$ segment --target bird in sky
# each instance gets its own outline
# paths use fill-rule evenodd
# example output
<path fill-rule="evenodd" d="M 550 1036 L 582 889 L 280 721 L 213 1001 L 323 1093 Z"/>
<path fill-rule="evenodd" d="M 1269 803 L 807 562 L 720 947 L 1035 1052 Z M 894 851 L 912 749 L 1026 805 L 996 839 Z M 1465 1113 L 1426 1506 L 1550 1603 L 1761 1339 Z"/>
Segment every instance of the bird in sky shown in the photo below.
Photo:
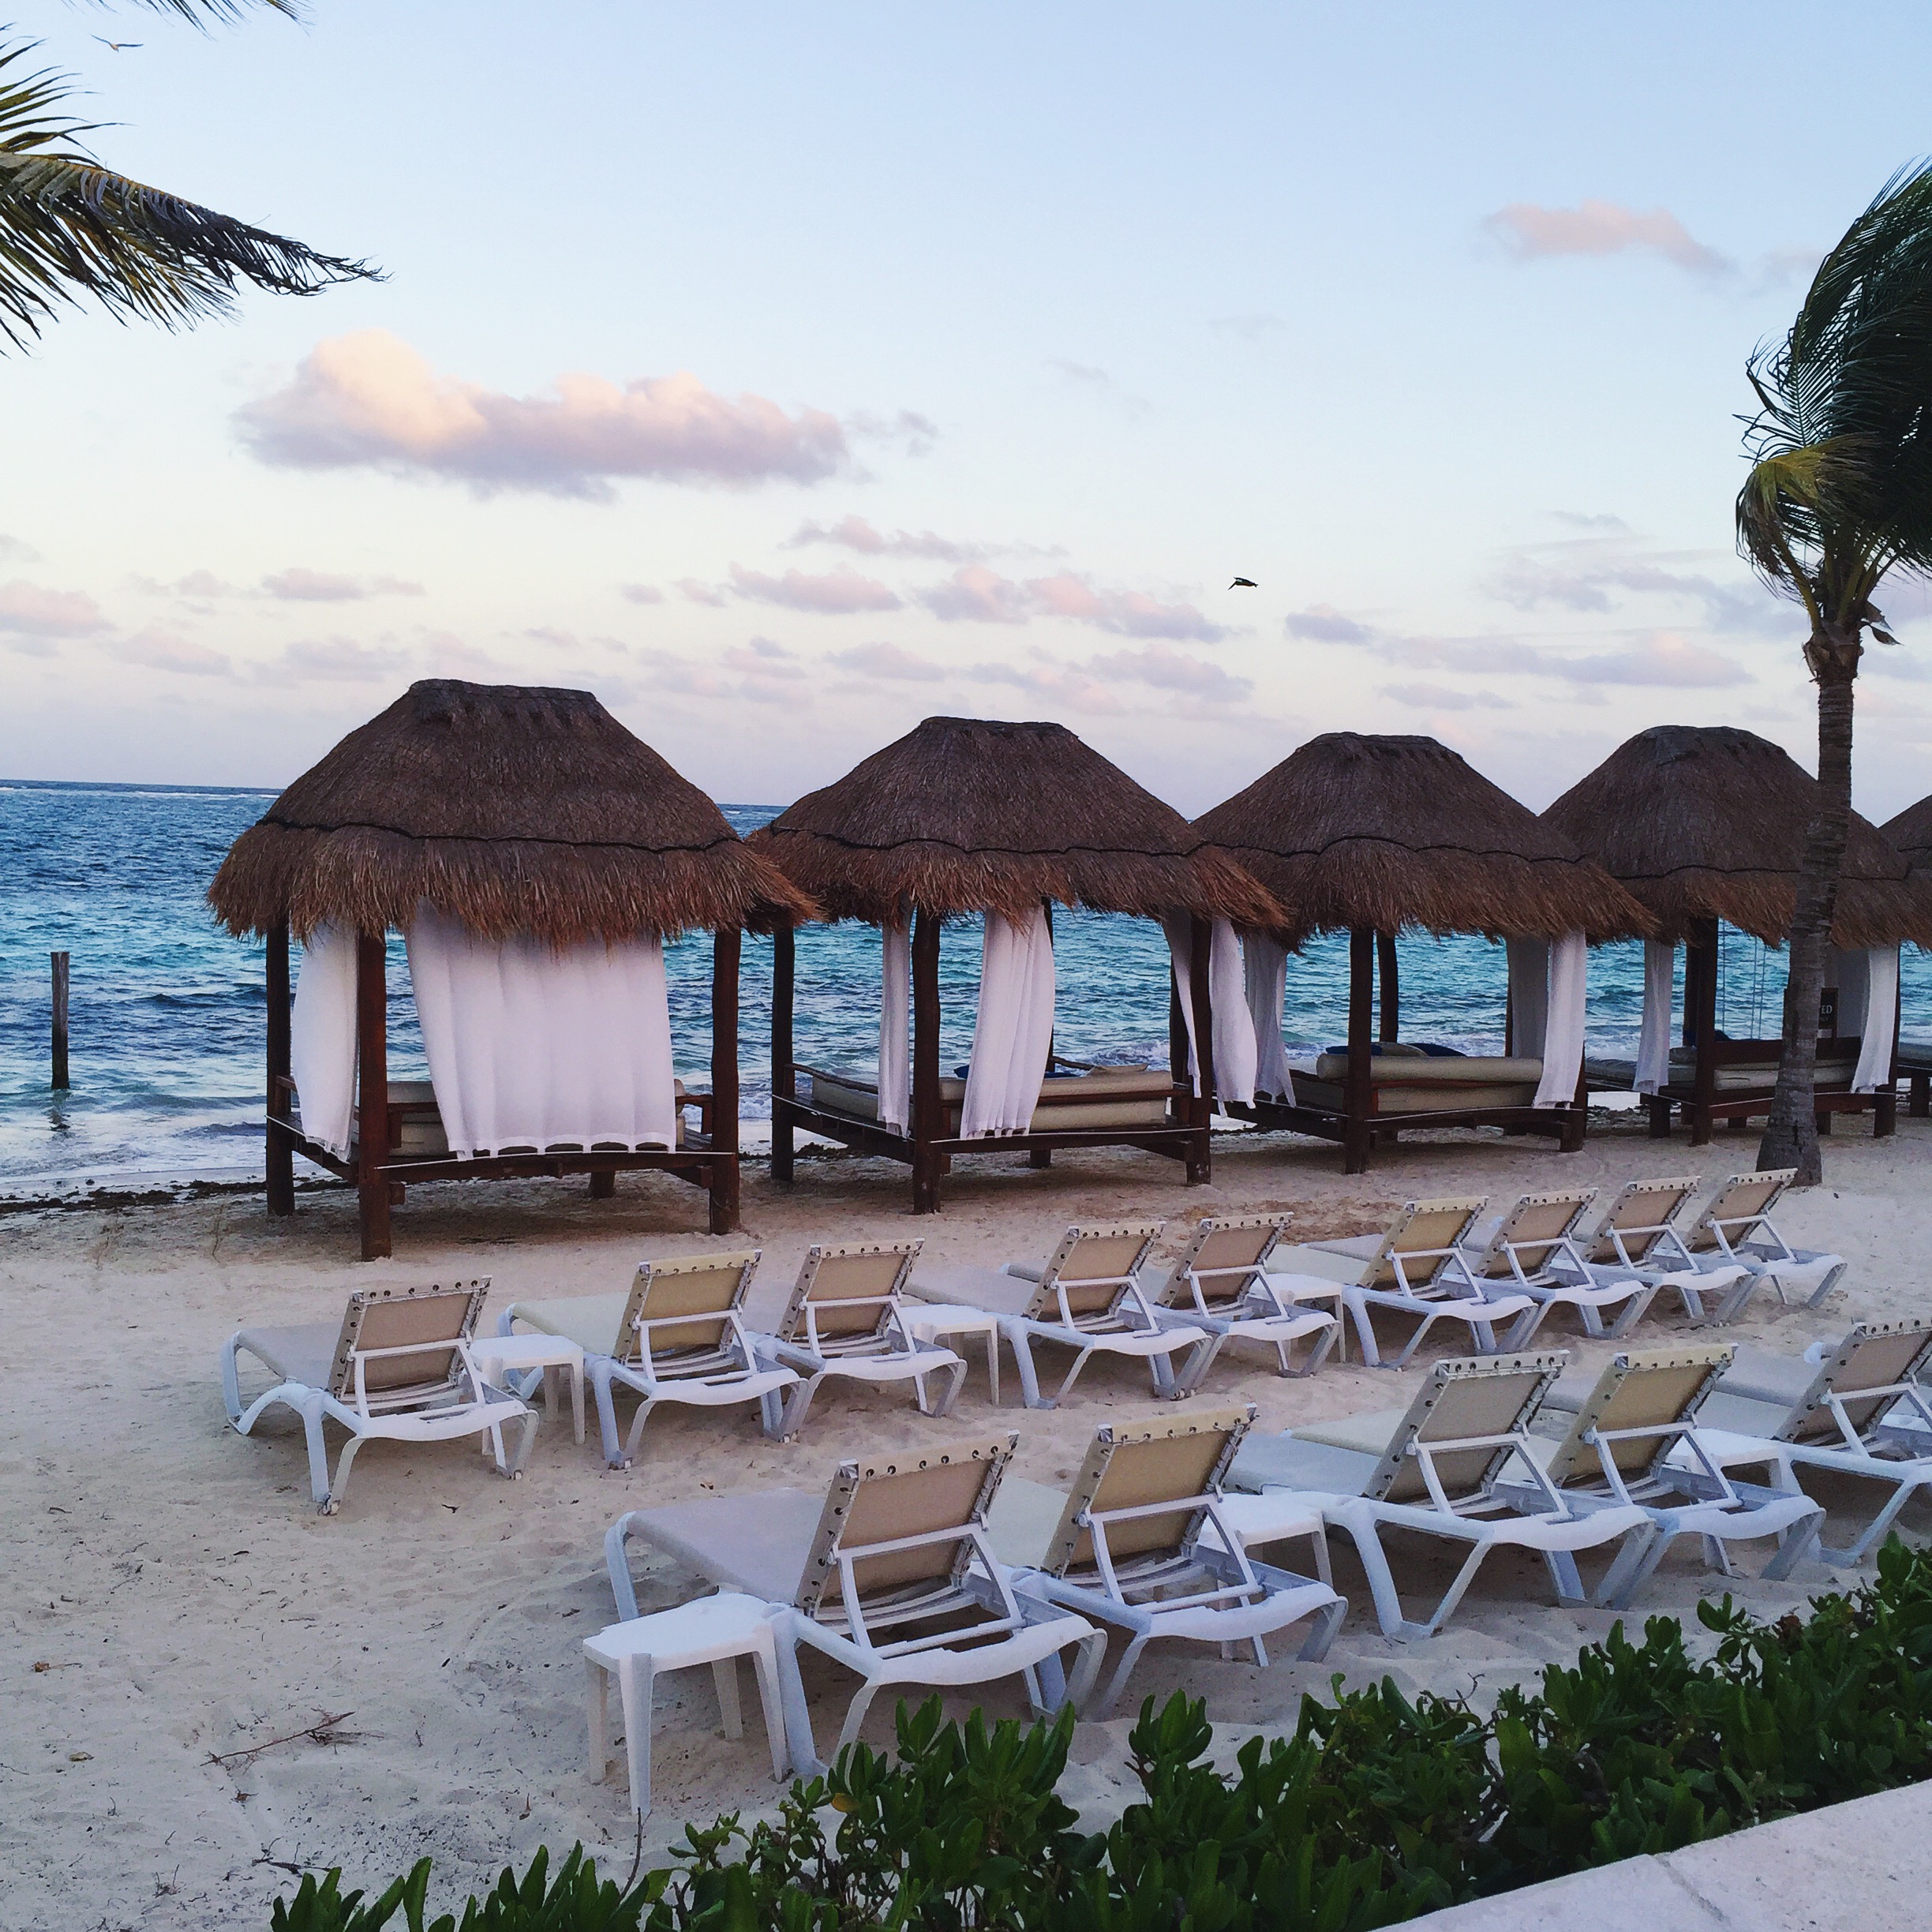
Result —
<path fill-rule="evenodd" d="M 99 36 L 92 36 L 100 43 L 109 47 L 110 51 L 117 52 L 125 50 L 137 49 L 143 47 L 145 43 L 118 43 Z"/>
<path fill-rule="evenodd" d="M 1229 588 L 1245 587 L 1253 588 L 1258 586 L 1255 581 L 1237 575 L 1234 579 Z"/>

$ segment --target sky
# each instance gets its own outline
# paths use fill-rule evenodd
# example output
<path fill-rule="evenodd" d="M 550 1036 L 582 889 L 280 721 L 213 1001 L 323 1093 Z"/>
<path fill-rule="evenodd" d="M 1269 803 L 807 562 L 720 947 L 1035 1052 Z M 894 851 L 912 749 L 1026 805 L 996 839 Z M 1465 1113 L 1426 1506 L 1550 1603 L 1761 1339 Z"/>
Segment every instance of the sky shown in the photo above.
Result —
<path fill-rule="evenodd" d="M 21 0 L 14 28 L 84 83 L 94 152 L 125 171 L 385 273 L 305 301 L 247 294 L 234 320 L 174 333 L 74 313 L 0 366 L 13 485 L 0 494 L 0 776 L 279 786 L 425 675 L 586 687 L 695 781 L 729 802 L 788 803 L 933 713 L 1060 719 L 1185 812 L 1204 811 L 1324 729 L 1432 733 L 1539 809 L 1633 732 L 1657 722 L 1739 723 L 1814 761 L 1799 613 L 1755 584 L 1732 541 L 1749 353 L 1786 328 L 1818 258 L 1898 167 L 1932 151 L 1932 17 L 1904 6 L 1754 5 L 863 5 L 451 4 L 318 0 L 299 25 L 266 13 L 204 34 L 145 12 Z M 1881 597 L 1903 644 L 1870 654 L 1859 703 L 1856 802 L 1882 820 L 1932 784 L 1932 597 L 1905 584 Z"/>

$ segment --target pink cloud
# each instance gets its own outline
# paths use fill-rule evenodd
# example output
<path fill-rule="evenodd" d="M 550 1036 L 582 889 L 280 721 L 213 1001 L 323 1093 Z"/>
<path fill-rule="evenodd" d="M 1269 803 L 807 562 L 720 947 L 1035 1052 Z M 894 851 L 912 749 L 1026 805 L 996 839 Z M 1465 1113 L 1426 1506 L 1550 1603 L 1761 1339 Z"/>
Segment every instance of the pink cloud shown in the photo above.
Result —
<path fill-rule="evenodd" d="M 1152 643 L 1136 650 L 1121 651 L 1090 660 L 1087 668 L 1108 678 L 1136 680 L 1155 688 L 1181 692 L 1209 703 L 1233 703 L 1249 698 L 1254 690 L 1252 680 L 1233 674 L 1211 661 L 1174 650 L 1165 643 Z"/>
<path fill-rule="evenodd" d="M 687 600 L 710 608 L 724 608 L 728 601 L 723 589 L 693 578 L 679 579 L 675 586 Z"/>
<path fill-rule="evenodd" d="M 1587 200 L 1574 208 L 1553 208 L 1529 203 L 1511 204 L 1488 217 L 1484 225 L 1518 261 L 1568 255 L 1604 256 L 1635 249 L 1649 249 L 1687 271 L 1707 276 L 1734 273 L 1735 265 L 1722 253 L 1694 239 L 1677 217 L 1662 208 L 1642 213 L 1604 200 Z"/>
<path fill-rule="evenodd" d="M 886 585 L 844 567 L 818 575 L 791 569 L 778 578 L 745 570 L 734 564 L 730 572 L 739 597 L 798 611 L 826 614 L 844 614 L 897 609 L 902 600 Z"/>
<path fill-rule="evenodd" d="M 125 663 L 182 675 L 227 676 L 232 675 L 232 663 L 227 656 L 157 627 L 151 626 L 110 647 L 114 656 Z"/>
<path fill-rule="evenodd" d="M 93 599 L 83 593 L 54 590 L 17 578 L 0 588 L 0 631 L 43 638 L 86 635 L 107 628 L 107 621 Z"/>
<path fill-rule="evenodd" d="M 879 531 L 863 518 L 849 515 L 829 527 L 809 521 L 802 523 L 787 543 L 787 548 L 824 545 L 844 548 L 861 555 L 904 556 L 957 564 L 973 561 L 988 554 L 988 546 L 950 541 L 929 530 L 915 534 L 900 530 L 889 535 Z"/>
<path fill-rule="evenodd" d="M 657 586 L 639 583 L 631 583 L 620 586 L 620 593 L 627 601 L 642 605 L 654 605 L 664 601 L 664 593 Z"/>
<path fill-rule="evenodd" d="M 942 667 L 890 642 L 878 642 L 856 646 L 831 654 L 830 661 L 841 668 L 870 676 L 897 681 L 938 681 L 946 675 Z"/>
<path fill-rule="evenodd" d="M 590 373 L 564 373 L 545 394 L 518 397 L 436 372 L 414 348 L 387 331 L 369 330 L 319 342 L 285 387 L 242 408 L 235 419 L 243 440 L 264 462 L 301 468 L 373 467 L 397 474 L 455 477 L 481 492 L 518 489 L 601 499 L 612 495 L 612 478 L 636 476 L 687 484 L 743 486 L 773 480 L 816 483 L 847 466 L 845 432 L 832 414 L 810 409 L 792 414 L 758 395 L 719 396 L 690 373 L 635 379 L 622 387 Z"/>
<path fill-rule="evenodd" d="M 957 570 L 949 579 L 920 593 L 919 602 L 942 620 L 1024 623 L 1034 616 L 1056 616 L 1123 635 L 1212 642 L 1226 637 L 1226 629 L 1209 620 L 1192 604 L 1164 602 L 1141 593 L 1097 588 L 1089 579 L 1070 572 L 1019 582 L 978 564 Z"/>
<path fill-rule="evenodd" d="M 362 578 L 319 571 L 301 567 L 291 567 L 262 579 L 262 588 L 268 595 L 283 601 L 358 601 L 373 596 L 390 594 L 419 596 L 425 593 L 420 583 L 387 577 Z"/>
<path fill-rule="evenodd" d="M 362 682 L 391 676 L 402 669 L 406 660 L 399 650 L 365 645 L 345 637 L 334 636 L 328 638 L 301 640 L 286 647 L 277 663 L 277 675 L 303 681 Z"/>

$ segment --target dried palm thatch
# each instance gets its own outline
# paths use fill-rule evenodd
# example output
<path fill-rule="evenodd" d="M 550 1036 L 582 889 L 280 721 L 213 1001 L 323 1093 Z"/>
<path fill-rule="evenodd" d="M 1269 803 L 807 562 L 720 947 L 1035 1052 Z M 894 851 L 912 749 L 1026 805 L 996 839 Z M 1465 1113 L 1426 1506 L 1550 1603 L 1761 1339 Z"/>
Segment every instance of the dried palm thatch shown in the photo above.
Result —
<path fill-rule="evenodd" d="M 1663 938 L 1683 938 L 1694 921 L 1718 918 L 1770 945 L 1783 944 L 1792 921 L 1807 827 L 1814 809 L 1817 781 L 1778 746 L 1738 728 L 1663 725 L 1636 735 L 1548 809 L 1543 821 L 1573 840 L 1655 913 Z M 1864 947 L 1932 939 L 1932 877 L 1914 878 L 1907 861 L 1870 822 L 1854 813 L 1836 905 L 1833 938 L 1841 947 Z"/>
<path fill-rule="evenodd" d="M 1929 796 L 1890 819 L 1880 829 L 1881 835 L 1915 870 L 1932 874 L 1932 796 Z"/>
<path fill-rule="evenodd" d="M 838 781 L 799 800 L 748 841 L 834 917 L 886 921 L 906 905 L 942 915 L 994 910 L 1017 920 L 1045 900 L 1151 917 L 1175 909 L 1252 923 L 1275 923 L 1279 912 L 1267 893 L 1233 859 L 1211 848 L 1189 824 L 1060 724 L 934 718 L 867 759 Z"/>
<path fill-rule="evenodd" d="M 1548 938 L 1580 930 L 1594 942 L 1649 931 L 1649 915 L 1612 880 L 1558 833 L 1441 743 L 1428 737 L 1333 732 L 1316 737 L 1252 784 L 1196 822 L 1196 829 L 1234 855 L 1273 892 L 1286 911 L 1283 935 L 1297 942 L 1318 931 L 1362 927 L 1391 934 L 1415 927 L 1436 934 L 1481 933 L 1494 938 Z"/>
<path fill-rule="evenodd" d="M 586 939 L 751 925 L 811 915 L 811 903 L 739 838 L 714 803 L 626 729 L 589 692 L 433 680 L 418 682 L 384 713 L 349 735 L 234 842 L 209 890 L 210 902 L 230 931 L 267 933 L 286 919 L 299 937 L 327 923 L 369 932 L 408 926 L 424 900 L 485 938 L 529 933 L 561 948 Z"/>

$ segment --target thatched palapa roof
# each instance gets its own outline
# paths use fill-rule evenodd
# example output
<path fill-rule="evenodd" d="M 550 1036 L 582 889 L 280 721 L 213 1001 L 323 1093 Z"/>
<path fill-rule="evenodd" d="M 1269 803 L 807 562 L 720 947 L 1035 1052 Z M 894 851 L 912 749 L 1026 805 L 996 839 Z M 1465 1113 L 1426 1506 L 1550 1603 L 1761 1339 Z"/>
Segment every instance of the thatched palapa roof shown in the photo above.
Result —
<path fill-rule="evenodd" d="M 1196 830 L 1232 852 L 1273 892 L 1286 911 L 1284 934 L 1297 941 L 1319 931 L 1363 927 L 1392 934 L 1410 927 L 1438 933 L 1481 933 L 1493 938 L 1548 938 L 1580 930 L 1594 942 L 1648 930 L 1644 910 L 1567 840 L 1433 738 L 1331 732 L 1313 739 L 1238 794 L 1196 820 Z"/>
<path fill-rule="evenodd" d="M 1916 870 L 1932 874 L 1932 796 L 1929 796 L 1890 819 L 1880 829 L 1882 836 Z"/>
<path fill-rule="evenodd" d="M 841 780 L 799 800 L 749 841 L 832 915 L 879 923 L 895 916 L 902 902 L 941 915 L 995 910 L 1017 919 L 1044 900 L 1150 917 L 1174 908 L 1251 923 L 1272 923 L 1279 913 L 1267 894 L 1231 858 L 1215 850 L 1181 818 L 1061 724 L 934 717 L 862 762 Z"/>
<path fill-rule="evenodd" d="M 586 939 L 769 923 L 776 917 L 810 916 L 811 903 L 739 840 L 715 803 L 624 728 L 587 691 L 422 680 L 297 780 L 230 849 L 208 896 L 231 931 L 267 933 L 286 918 L 299 937 L 327 923 L 369 932 L 408 925 L 424 900 L 485 938 L 528 932 L 561 947 Z"/>
<path fill-rule="evenodd" d="M 1783 944 L 1789 931 L 1807 833 L 1818 793 L 1817 781 L 1778 746 L 1736 727 L 1657 726 L 1634 736 L 1548 809 L 1543 820 L 1577 842 L 1654 912 L 1664 938 L 1682 938 L 1695 920 L 1718 918 L 1772 945 Z M 1904 859 L 1867 820 L 1854 814 L 1838 893 L 1833 938 L 1841 947 L 1862 947 L 1932 939 L 1932 878 L 1915 878 Z"/>

